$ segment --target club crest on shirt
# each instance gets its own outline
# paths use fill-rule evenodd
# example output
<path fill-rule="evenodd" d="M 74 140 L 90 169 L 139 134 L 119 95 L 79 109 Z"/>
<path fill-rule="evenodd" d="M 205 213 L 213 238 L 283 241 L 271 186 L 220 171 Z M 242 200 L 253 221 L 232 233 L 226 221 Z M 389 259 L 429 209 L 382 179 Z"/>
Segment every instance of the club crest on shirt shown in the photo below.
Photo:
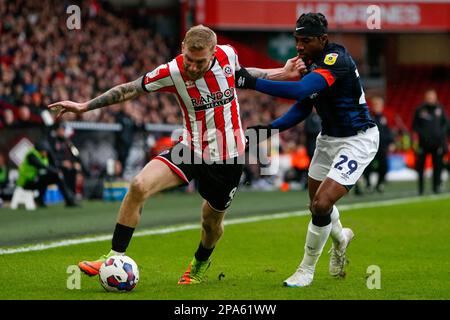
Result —
<path fill-rule="evenodd" d="M 324 63 L 328 65 L 334 65 L 338 57 L 338 54 L 336 53 L 329 53 L 331 54 L 327 54 L 324 59 Z"/>
<path fill-rule="evenodd" d="M 226 77 L 231 77 L 233 74 L 231 66 L 228 64 L 223 67 L 223 71 Z"/>

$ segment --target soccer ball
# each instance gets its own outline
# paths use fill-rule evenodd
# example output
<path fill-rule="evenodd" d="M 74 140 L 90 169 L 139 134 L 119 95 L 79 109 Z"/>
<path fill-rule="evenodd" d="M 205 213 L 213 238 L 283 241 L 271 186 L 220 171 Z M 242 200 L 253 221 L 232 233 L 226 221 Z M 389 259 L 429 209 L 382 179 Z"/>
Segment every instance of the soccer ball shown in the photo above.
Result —
<path fill-rule="evenodd" d="M 137 284 L 139 280 L 139 272 L 138 267 L 134 260 L 127 256 L 112 256 L 107 259 L 102 265 L 99 271 L 99 279 L 101 284 L 107 291 L 118 292 L 127 292 L 133 290 Z"/>

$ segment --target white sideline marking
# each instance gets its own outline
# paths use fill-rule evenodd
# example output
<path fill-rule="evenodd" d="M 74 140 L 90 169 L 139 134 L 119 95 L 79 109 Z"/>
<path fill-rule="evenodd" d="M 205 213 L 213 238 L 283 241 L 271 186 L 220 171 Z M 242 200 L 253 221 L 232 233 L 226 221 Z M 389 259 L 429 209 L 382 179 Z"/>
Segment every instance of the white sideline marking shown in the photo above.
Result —
<path fill-rule="evenodd" d="M 10 248 L 0 248 L 0 255 L 46 250 L 48 249 L 67 246 L 111 240 L 112 236 L 111 234 L 84 238 L 70 239 L 47 243 L 42 243 L 24 247 Z M 426 200 L 438 200 L 450 197 L 450 194 L 445 194 L 441 195 L 436 195 L 411 197 L 407 198 L 368 202 L 343 205 L 339 205 L 339 211 L 345 211 L 363 208 L 381 207 L 400 204 L 422 202 Z M 302 211 L 285 212 L 267 215 L 231 219 L 223 221 L 225 225 L 241 224 L 269 220 L 282 219 L 297 216 L 304 216 L 310 214 L 309 210 L 300 210 Z M 201 225 L 197 224 L 189 224 L 176 227 L 169 227 L 158 229 L 149 229 L 136 232 L 132 237 L 139 237 L 152 235 L 167 234 L 181 231 L 199 229 Z"/>

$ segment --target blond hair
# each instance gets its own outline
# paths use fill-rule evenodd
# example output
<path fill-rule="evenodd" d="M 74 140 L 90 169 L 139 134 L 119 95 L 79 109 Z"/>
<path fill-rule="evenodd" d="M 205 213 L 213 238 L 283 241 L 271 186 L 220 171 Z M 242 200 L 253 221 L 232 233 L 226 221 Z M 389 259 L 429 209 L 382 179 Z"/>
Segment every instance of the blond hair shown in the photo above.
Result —
<path fill-rule="evenodd" d="M 190 28 L 187 32 L 183 41 L 183 43 L 187 49 L 199 51 L 208 48 L 214 50 L 217 43 L 217 37 L 213 30 L 203 25 L 198 25 Z"/>

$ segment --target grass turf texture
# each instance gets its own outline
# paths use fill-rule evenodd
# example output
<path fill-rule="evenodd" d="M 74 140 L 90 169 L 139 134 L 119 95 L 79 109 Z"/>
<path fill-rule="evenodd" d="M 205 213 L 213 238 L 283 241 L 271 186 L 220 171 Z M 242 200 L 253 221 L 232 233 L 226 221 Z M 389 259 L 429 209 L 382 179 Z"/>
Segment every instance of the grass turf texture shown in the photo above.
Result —
<path fill-rule="evenodd" d="M 112 234 L 120 204 L 117 202 L 83 201 L 83 207 L 67 209 L 61 204 L 51 205 L 47 208 L 34 211 L 27 211 L 23 209 L 15 211 L 5 208 L 0 209 L 0 247 L 24 245 L 52 240 L 64 239 L 95 234 Z M 198 223 L 202 199 L 197 193 L 187 194 L 170 192 L 168 193 L 158 194 L 148 200 L 144 207 L 139 229 L 157 227 L 185 223 Z M 292 191 L 288 192 L 240 192 L 236 194 L 232 205 L 227 214 L 227 218 L 234 218 L 267 214 L 278 212 L 307 210 L 308 201 L 307 192 Z M 339 204 L 367 201 L 394 199 L 416 195 L 415 184 L 407 183 L 391 183 L 386 186 L 386 192 L 382 194 L 373 194 L 356 197 L 353 191 L 348 195 L 339 201 Z"/>
<path fill-rule="evenodd" d="M 256 222 L 226 226 L 226 230 L 213 255 L 213 263 L 208 273 L 208 282 L 195 286 L 177 286 L 178 277 L 182 275 L 198 244 L 200 230 L 191 230 L 162 235 L 134 238 L 127 252 L 140 266 L 140 282 L 133 292 L 125 294 L 106 293 L 100 285 L 97 277 L 92 278 L 82 275 L 81 290 L 69 290 L 66 286 L 68 266 L 75 264 L 82 259 L 92 259 L 109 250 L 111 241 L 106 241 L 32 252 L 0 256 L 0 280 L 2 284 L 0 299 L 171 299 L 179 300 L 228 299 L 450 299 L 449 280 L 450 262 L 448 258 L 450 228 L 449 224 L 450 198 L 416 203 L 350 210 L 341 212 L 342 223 L 354 229 L 356 236 L 348 251 L 347 277 L 341 281 L 328 276 L 328 250 L 331 244 L 329 240 L 317 267 L 315 279 L 310 288 L 284 288 L 281 282 L 293 273 L 301 258 L 309 216 Z M 367 267 L 375 264 L 381 268 L 381 289 L 369 290 L 366 285 Z M 276 194 L 267 193 L 265 197 L 271 197 L 274 202 Z M 226 276 L 219 280 L 221 272 Z"/>

